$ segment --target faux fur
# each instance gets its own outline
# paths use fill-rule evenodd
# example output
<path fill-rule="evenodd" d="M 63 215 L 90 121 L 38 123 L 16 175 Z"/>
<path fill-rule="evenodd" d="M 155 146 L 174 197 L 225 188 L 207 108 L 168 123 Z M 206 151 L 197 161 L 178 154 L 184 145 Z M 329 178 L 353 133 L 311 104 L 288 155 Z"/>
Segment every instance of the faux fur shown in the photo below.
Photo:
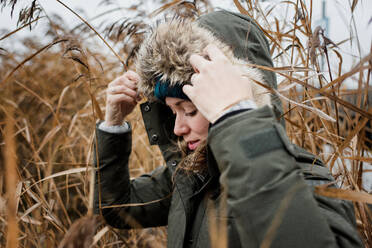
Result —
<path fill-rule="evenodd" d="M 154 100 L 153 92 L 155 85 L 155 78 L 161 75 L 161 80 L 166 80 L 170 81 L 171 85 L 184 82 L 189 82 L 194 71 L 189 61 L 190 55 L 194 53 L 203 55 L 202 51 L 210 43 L 214 44 L 221 49 L 221 50 L 232 63 L 242 68 L 243 75 L 247 77 L 247 81 L 252 84 L 253 95 L 258 106 L 262 106 L 266 104 L 270 104 L 270 95 L 267 90 L 252 81 L 252 79 L 264 83 L 263 76 L 259 70 L 246 65 L 250 61 L 243 61 L 235 58 L 230 47 L 219 40 L 208 30 L 201 27 L 195 22 L 184 20 L 173 20 L 158 25 L 142 44 L 137 54 L 136 66 L 136 70 L 141 79 L 138 85 L 139 92 L 144 94 L 150 100 Z"/>

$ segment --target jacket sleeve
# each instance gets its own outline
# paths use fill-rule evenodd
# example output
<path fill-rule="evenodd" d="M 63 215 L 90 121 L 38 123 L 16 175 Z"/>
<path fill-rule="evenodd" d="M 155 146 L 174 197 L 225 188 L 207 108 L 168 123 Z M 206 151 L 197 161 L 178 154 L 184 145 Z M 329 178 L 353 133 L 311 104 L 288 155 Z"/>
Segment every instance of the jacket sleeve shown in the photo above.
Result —
<path fill-rule="evenodd" d="M 116 134 L 109 133 L 96 128 L 96 135 L 97 141 L 94 150 L 94 164 L 96 169 L 94 198 L 94 210 L 96 214 L 101 213 L 105 219 L 107 223 L 116 228 L 129 228 L 150 227 L 167 225 L 167 220 L 170 203 L 170 198 L 172 190 L 171 182 L 171 173 L 169 167 L 165 166 L 157 168 L 152 172 L 131 180 L 129 175 L 128 162 L 131 149 L 131 132 Z M 124 204 L 128 206 L 115 206 Z"/>
<path fill-rule="evenodd" d="M 209 148 L 220 172 L 220 182 L 227 195 L 227 205 L 229 213 L 234 217 L 242 247 L 362 247 L 362 245 L 355 228 L 340 204 L 322 197 L 315 198 L 311 188 L 306 184 L 294 157 L 292 153 L 293 146 L 289 141 L 282 126 L 278 124 L 270 107 L 265 107 L 231 116 L 210 128 L 208 142 Z"/>

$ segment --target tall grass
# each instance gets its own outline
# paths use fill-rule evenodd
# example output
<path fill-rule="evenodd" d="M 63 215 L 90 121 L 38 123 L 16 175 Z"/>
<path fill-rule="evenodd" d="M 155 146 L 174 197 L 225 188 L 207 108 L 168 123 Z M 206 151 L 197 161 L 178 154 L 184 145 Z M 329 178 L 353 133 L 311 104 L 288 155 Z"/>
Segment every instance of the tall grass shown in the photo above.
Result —
<path fill-rule="evenodd" d="M 139 11 L 139 5 L 126 10 L 134 12 L 137 19 L 126 18 L 110 23 L 110 14 L 117 8 L 108 1 L 101 2 L 114 8 L 98 17 L 105 20 L 102 25 L 92 25 L 95 18 L 87 20 L 80 16 L 81 24 L 70 31 L 58 17 L 46 13 L 38 1 L 30 1 L 30 5 L 13 15 L 19 14 L 19 28 L 0 35 L 0 145 L 1 149 L 0 180 L 0 246 L 18 247 L 87 247 L 93 243 L 93 247 L 163 247 L 166 242 L 166 228 L 121 231 L 105 226 L 101 219 L 91 215 L 91 163 L 95 124 L 103 116 L 106 84 L 132 66 L 135 52 L 143 38 L 144 22 L 163 13 L 191 16 L 210 11 L 212 7 L 208 0 L 195 3 L 180 1 L 159 1 L 160 8 L 146 13 Z M 241 13 L 254 17 L 269 39 L 276 68 L 263 68 L 276 71 L 280 84 L 278 91 L 283 102 L 287 133 L 293 142 L 320 156 L 330 169 L 342 189 L 334 191 L 319 189 L 320 194 L 354 201 L 358 227 L 366 246 L 372 243 L 372 214 L 366 203 L 372 203 L 370 192 L 363 188 L 363 179 L 372 171 L 365 169 L 371 163 L 371 126 L 370 87 L 372 60 L 372 50 L 356 64 L 346 70 L 341 70 L 344 56 L 337 41 L 333 41 L 324 35 L 321 29 L 312 26 L 312 2 L 299 0 L 281 2 L 279 7 L 291 9 L 294 14 L 293 21 L 277 20 L 272 13 L 277 6 L 264 9 L 255 1 L 240 2 L 235 0 L 231 1 Z M 133 126 L 133 150 L 130 160 L 130 170 L 133 177 L 152 170 L 164 162 L 158 148 L 149 146 L 138 107 L 128 118 Z M 14 34 L 25 28 L 32 28 L 36 25 L 44 25 L 47 31 L 45 37 L 51 42 L 45 45 L 37 41 L 37 34 L 31 31 L 32 37 L 21 39 L 22 49 L 3 49 L 4 42 L 15 42 Z M 348 90 L 342 86 L 345 80 L 353 80 L 358 86 L 356 90 Z M 13 9 L 18 2 L 0 0 L 0 6 Z M 329 61 L 336 56 L 339 62 L 339 68 L 333 68 Z M 323 73 L 320 64 L 322 56 L 327 68 Z M 359 2 L 354 0 L 350 8 L 351 13 Z M 104 49 L 94 49 L 98 46 L 109 48 L 110 57 Z M 216 232 L 224 230 L 221 226 Z M 212 237 L 213 242 L 220 242 Z"/>

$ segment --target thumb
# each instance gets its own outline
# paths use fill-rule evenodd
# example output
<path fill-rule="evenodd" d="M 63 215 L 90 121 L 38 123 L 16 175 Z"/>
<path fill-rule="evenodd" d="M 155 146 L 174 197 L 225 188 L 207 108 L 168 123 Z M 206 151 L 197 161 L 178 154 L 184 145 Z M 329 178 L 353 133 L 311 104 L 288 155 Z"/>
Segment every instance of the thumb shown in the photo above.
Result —
<path fill-rule="evenodd" d="M 140 102 L 142 99 L 142 97 L 140 93 L 138 91 L 135 97 L 136 102 Z"/>
<path fill-rule="evenodd" d="M 187 84 L 183 86 L 182 89 L 185 94 L 191 99 L 189 100 L 193 100 L 194 98 L 194 89 L 192 85 Z"/>

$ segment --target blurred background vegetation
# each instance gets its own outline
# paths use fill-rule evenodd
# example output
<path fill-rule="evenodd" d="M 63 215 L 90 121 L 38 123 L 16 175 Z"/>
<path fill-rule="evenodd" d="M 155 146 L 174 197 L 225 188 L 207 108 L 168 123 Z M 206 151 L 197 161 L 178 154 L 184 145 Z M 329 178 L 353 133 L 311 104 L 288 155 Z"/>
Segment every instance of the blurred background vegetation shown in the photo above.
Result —
<path fill-rule="evenodd" d="M 73 28 L 65 17 L 45 10 L 42 1 L 0 0 L 0 6 L 7 17 L 17 20 L 17 28 L 13 30 L 4 30 L 0 34 L 0 246 L 19 247 L 88 247 L 92 243 L 92 247 L 164 247 L 166 242 L 166 228 L 157 228 L 141 230 L 121 231 L 105 226 L 100 218 L 91 215 L 91 163 L 95 124 L 104 115 L 105 89 L 108 83 L 132 66 L 136 50 L 143 39 L 147 28 L 157 20 L 177 15 L 186 18 L 194 18 L 215 8 L 212 0 L 186 1 L 174 0 L 138 1 L 123 8 L 119 1 L 105 0 L 100 2 L 96 9 L 103 9 L 94 17 L 86 18 L 83 11 L 71 8 L 63 1 L 54 1 L 56 6 L 61 7 L 79 21 Z M 350 39 L 338 41 L 328 37 L 327 30 L 314 24 L 312 1 L 294 0 L 269 2 L 229 0 L 224 2 L 233 10 L 253 17 L 265 32 L 270 43 L 279 85 L 278 91 L 283 102 L 287 132 L 291 141 L 320 156 L 330 169 L 341 188 L 338 192 L 318 192 L 330 196 L 354 201 L 358 227 L 367 248 L 372 242 L 372 214 L 366 203 L 372 203 L 370 194 L 372 190 L 371 125 L 372 114 L 371 99 L 372 42 L 366 45 L 371 49 L 366 53 L 355 56 L 352 62 L 344 64 L 345 58 L 349 56 L 341 46 L 358 42 L 358 34 L 350 34 Z M 136 176 L 152 170 L 163 162 L 158 147 L 149 147 L 140 112 L 137 108 L 129 117 L 133 127 L 133 150 L 130 160 L 131 176 Z M 348 1 L 345 7 L 352 17 L 354 11 L 363 1 Z M 277 19 L 277 9 L 287 11 L 287 18 Z M 345 82 L 353 83 L 353 89 L 346 87 Z M 27 36 L 17 34 L 29 30 Z"/>

